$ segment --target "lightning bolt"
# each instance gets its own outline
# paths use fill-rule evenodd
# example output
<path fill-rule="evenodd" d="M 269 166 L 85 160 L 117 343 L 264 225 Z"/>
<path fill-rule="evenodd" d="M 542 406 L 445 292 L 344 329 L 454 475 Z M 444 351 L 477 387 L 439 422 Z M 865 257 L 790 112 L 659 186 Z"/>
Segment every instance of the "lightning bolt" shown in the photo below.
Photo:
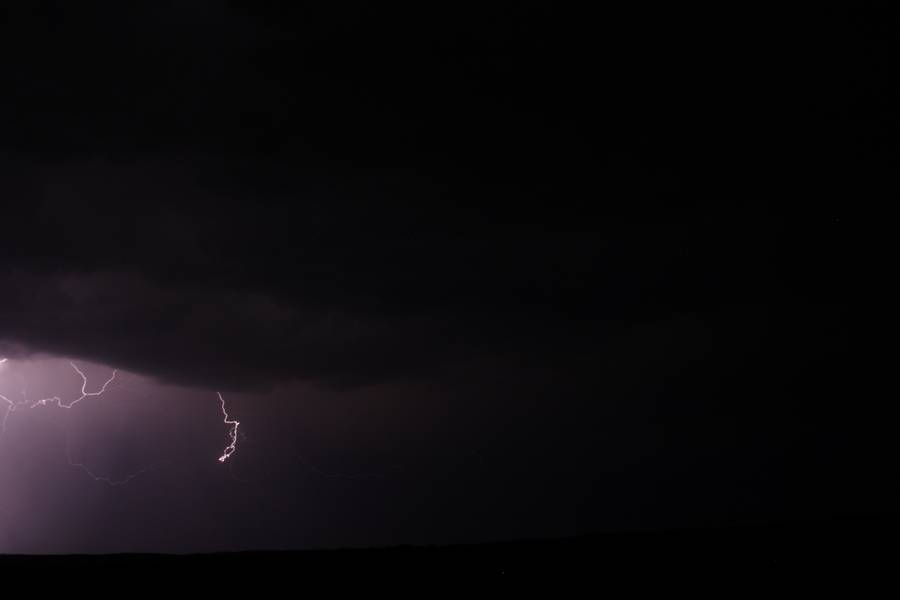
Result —
<path fill-rule="evenodd" d="M 220 400 L 221 410 L 224 417 L 224 423 L 231 426 L 229 433 L 230 443 L 224 450 L 222 455 L 218 459 L 220 463 L 225 463 L 236 450 L 240 422 L 236 420 L 231 420 L 227 412 L 224 399 L 220 392 L 216 392 L 219 399 Z"/>
<path fill-rule="evenodd" d="M 0 437 L 6 432 L 7 422 L 10 415 L 13 412 L 18 408 L 27 405 L 27 396 L 24 401 L 19 402 L 15 402 L 0 393 L 0 399 L 7 403 L 7 409 L 4 414 L 2 422 L 0 422 Z M 4 358 L 0 363 L 7 362 Z M 25 397 L 25 390 L 23 390 L 23 397 Z"/>
<path fill-rule="evenodd" d="M 38 406 L 44 406 L 55 403 L 59 408 L 70 409 L 75 405 L 88 397 L 95 397 L 100 396 L 105 393 L 108 387 L 116 378 L 118 371 L 114 369 L 111 376 L 102 386 L 99 391 L 93 392 L 87 392 L 88 379 L 75 363 L 70 361 L 70 364 L 82 379 L 81 396 L 65 405 L 58 396 L 38 400 L 32 404 L 30 408 L 35 408 Z"/>
<path fill-rule="evenodd" d="M 8 419 L 9 415 L 16 409 L 17 404 L 5 396 L 0 393 L 0 400 L 1 400 L 7 403 L 7 409 L 4 415 L 2 422 L 0 422 L 0 434 L 5 433 Z"/>
<path fill-rule="evenodd" d="M 0 399 L 8 406 L 0 424 L 0 438 L 5 432 L 10 414 L 21 408 L 35 409 L 39 407 L 54 406 L 61 409 L 71 409 L 76 405 L 87 398 L 103 396 L 116 379 L 119 370 L 113 370 L 112 374 L 97 391 L 88 391 L 88 378 L 84 373 L 74 362 L 70 361 L 70 366 L 82 379 L 81 393 L 78 397 L 66 402 L 59 396 L 47 397 L 32 402 L 28 399 L 27 390 L 22 390 L 23 401 L 14 401 L 0 393 Z M 95 481 L 104 483 L 110 486 L 117 486 L 124 485 L 140 475 L 156 467 L 156 463 L 144 468 L 120 480 L 115 480 L 108 477 L 98 475 L 82 462 L 73 459 L 68 438 L 66 444 L 66 457 L 69 465 L 81 469 Z M 219 399 L 225 424 L 230 426 L 228 434 L 229 443 L 219 458 L 219 462 L 224 463 L 235 453 L 238 441 L 240 422 L 230 417 L 226 409 L 225 400 L 220 392 L 216 392 Z M 7 363 L 8 358 L 0 358 L 0 367 Z"/>
<path fill-rule="evenodd" d="M 70 365 L 82 379 L 81 395 L 73 400 L 66 403 L 58 396 L 39 399 L 31 404 L 27 397 L 27 390 L 22 389 L 23 401 L 15 402 L 0 394 L 0 400 L 7 402 L 7 410 L 0 425 L 0 434 L 5 433 L 8 419 L 11 413 L 22 407 L 26 407 L 33 409 L 42 406 L 55 405 L 59 408 L 66 409 L 70 409 L 86 398 L 91 397 L 97 397 L 103 395 L 111 384 L 115 381 L 118 371 L 114 369 L 111 376 L 98 391 L 90 392 L 87 391 L 88 379 L 75 363 L 70 361 Z M 0 360 L 0 366 L 8 361 L 7 357 Z"/>

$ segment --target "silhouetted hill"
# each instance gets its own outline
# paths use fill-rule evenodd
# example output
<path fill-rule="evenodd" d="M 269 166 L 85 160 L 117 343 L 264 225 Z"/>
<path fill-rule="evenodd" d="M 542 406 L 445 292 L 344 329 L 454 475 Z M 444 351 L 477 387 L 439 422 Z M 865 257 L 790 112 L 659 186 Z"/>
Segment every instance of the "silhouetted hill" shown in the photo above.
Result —
<path fill-rule="evenodd" d="M 85 583 L 145 588 L 160 586 L 166 589 L 173 580 L 202 585 L 205 592 L 272 592 L 281 586 L 285 593 L 303 593 L 302 586 L 312 582 L 364 588 L 399 585 L 425 585 L 424 594 L 440 593 L 444 586 L 479 581 L 513 585 L 539 581 L 553 585 L 589 584 L 594 591 L 611 588 L 664 589 L 672 585 L 726 586 L 721 591 L 743 591 L 787 584 L 805 589 L 828 589 L 838 587 L 896 586 L 897 518 L 855 519 L 750 525 L 714 529 L 589 535 L 575 538 L 435 547 L 401 547 L 377 549 L 348 549 L 284 552 L 252 552 L 185 555 L 152 555 L 0 556 L 0 571 L 34 582 L 33 573 L 44 573 L 52 585 L 79 586 Z"/>

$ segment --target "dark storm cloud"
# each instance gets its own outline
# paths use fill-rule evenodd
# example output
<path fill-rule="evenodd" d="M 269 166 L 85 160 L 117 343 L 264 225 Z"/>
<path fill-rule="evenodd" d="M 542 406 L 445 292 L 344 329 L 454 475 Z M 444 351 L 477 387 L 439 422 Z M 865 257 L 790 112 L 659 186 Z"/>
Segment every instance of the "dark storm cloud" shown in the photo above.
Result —
<path fill-rule="evenodd" d="M 369 207 L 393 185 L 383 178 L 358 186 L 331 184 L 300 172 L 295 181 L 279 184 L 290 199 L 225 184 L 225 176 L 209 182 L 211 168 L 204 164 L 125 164 L 96 160 L 29 167 L 17 173 L 16 197 L 4 242 L 4 293 L 0 301 L 4 339 L 33 350 L 93 358 L 184 382 L 203 384 L 259 385 L 294 377 L 346 382 L 407 375 L 473 354 L 516 350 L 525 356 L 566 338 L 570 349 L 598 343 L 594 336 L 612 321 L 666 318 L 645 296 L 672 288 L 670 268 L 689 250 L 684 233 L 654 222 L 604 232 L 545 229 L 535 224 L 495 222 L 462 230 L 458 215 L 415 214 L 415 206 L 398 206 L 395 196 Z M 435 201 L 435 192 L 416 182 L 414 190 L 421 202 Z M 628 272 L 638 261 L 641 273 Z"/>
<path fill-rule="evenodd" d="M 805 257 L 784 243 L 797 232 L 771 188 L 797 183 L 829 153 L 805 144 L 806 157 L 764 141 L 784 120 L 754 82 L 747 52 L 712 32 L 708 41 L 731 45 L 728 61 L 704 54 L 661 14 L 648 21 L 614 10 L 598 22 L 602 36 L 584 23 L 562 34 L 548 11 L 486 9 L 475 19 L 461 12 L 392 13 L 357 4 L 338 9 L 269 8 L 199 2 L 169 7 L 14 9 L 19 26 L 3 42 L 29 59 L 9 65 L 8 78 L 17 92 L 3 97 L 4 132 L 0 158 L 5 191 L 0 252 L 4 294 L 0 298 L 0 337 L 28 348 L 96 358 L 189 383 L 255 385 L 295 377 L 347 382 L 414 374 L 474 354 L 515 353 L 526 361 L 558 360 L 597 348 L 611 329 L 706 311 L 721 304 L 768 302 L 759 291 L 782 285 L 784 295 L 804 294 L 822 283 L 816 272 L 805 292 L 791 272 Z M 833 209 L 827 202 L 803 231 L 813 242 L 830 244 Z M 54 40 L 53 52 L 38 48 L 45 35 Z M 768 71 L 779 83 L 786 70 Z M 637 39 L 655 42 L 641 51 Z"/>
<path fill-rule="evenodd" d="M 508 21 L 506 11 L 485 11 L 475 21 L 460 13 L 407 15 L 356 4 L 340 8 L 271 8 L 200 2 L 170 7 L 61 7 L 57 10 L 11 9 L 19 26 L 3 38 L 10 52 L 30 60 L 9 64 L 8 77 L 16 93 L 1 100 L 7 115 L 0 158 L 6 200 L 0 245 L 5 294 L 0 301 L 2 336 L 8 343 L 125 364 L 134 369 L 197 384 L 265 385 L 274 379 L 308 377 L 338 383 L 410 375 L 469 354 L 556 347 L 576 332 L 591 344 L 594 322 L 618 318 L 647 291 L 666 284 L 666 264 L 676 257 L 686 235 L 663 221 L 629 223 L 616 216 L 619 201 L 673 186 L 631 158 L 633 123 L 624 123 L 605 133 L 609 140 L 602 165 L 587 157 L 584 125 L 530 89 L 536 75 L 554 80 L 565 106 L 585 86 L 548 58 L 542 39 Z M 611 220 L 586 222 L 581 215 L 599 191 Z M 543 14 L 524 8 L 520 16 L 537 25 Z M 403 15 L 421 22 L 421 30 L 398 24 Z M 628 272 L 634 259 L 647 271 L 636 277 Z M 39 41 L 52 37 L 52 53 Z"/>

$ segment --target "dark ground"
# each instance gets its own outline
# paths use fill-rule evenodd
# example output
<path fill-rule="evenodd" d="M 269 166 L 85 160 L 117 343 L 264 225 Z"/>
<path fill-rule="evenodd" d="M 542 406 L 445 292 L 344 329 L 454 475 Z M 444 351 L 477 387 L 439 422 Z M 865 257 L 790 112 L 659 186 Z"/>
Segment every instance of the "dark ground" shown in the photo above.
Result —
<path fill-rule="evenodd" d="M 634 532 L 584 536 L 576 538 L 459 546 L 182 555 L 42 556 L 0 556 L 0 573 L 16 573 L 21 581 L 32 580 L 32 573 L 56 574 L 49 582 L 70 590 L 112 586 L 133 586 L 143 592 L 160 585 L 167 587 L 173 581 L 191 582 L 206 592 L 269 594 L 277 592 L 302 594 L 304 584 L 365 590 L 423 585 L 420 592 L 430 595 L 441 592 L 446 585 L 489 582 L 503 586 L 540 581 L 554 586 L 587 583 L 586 591 L 600 592 L 612 589 L 669 590 L 683 586 L 711 587 L 727 594 L 755 590 L 763 592 L 825 590 L 896 587 L 898 519 L 885 517 L 748 525 L 730 528 L 660 532 Z"/>

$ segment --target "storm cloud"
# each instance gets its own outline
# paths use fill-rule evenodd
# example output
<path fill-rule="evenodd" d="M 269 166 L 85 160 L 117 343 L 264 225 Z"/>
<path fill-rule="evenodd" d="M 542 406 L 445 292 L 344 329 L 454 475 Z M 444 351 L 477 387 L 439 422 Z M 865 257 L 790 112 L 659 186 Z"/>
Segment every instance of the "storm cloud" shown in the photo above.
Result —
<path fill-rule="evenodd" d="M 828 13 L 737 16 L 716 26 L 680 6 L 655 13 L 612 7 L 595 19 L 540 5 L 391 9 L 364 3 L 267 5 L 202 1 L 169 4 L 78 3 L 45 10 L 13 5 L 0 41 L 5 85 L 12 91 L 0 97 L 0 355 L 25 370 L 52 360 L 59 372 L 44 383 L 70 384 L 65 359 L 87 361 L 99 376 L 117 367 L 141 382 L 143 397 L 161 399 L 157 425 L 140 419 L 135 440 L 87 422 L 84 439 L 101 439 L 111 473 L 157 458 L 172 468 L 152 472 L 143 486 L 105 497 L 83 482 L 54 483 L 67 468 L 42 418 L 15 413 L 23 429 L 3 444 L 7 498 L 21 511 L 44 505 L 58 531 L 35 517 L 14 547 L 48 549 L 235 549 L 321 545 L 477 540 L 730 521 L 753 517 L 862 511 L 887 506 L 888 435 L 863 415 L 872 400 L 857 388 L 853 344 L 860 284 L 859 205 L 893 191 L 897 97 L 887 86 L 889 26 Z M 248 439 L 234 456 L 238 480 L 184 456 L 216 457 L 225 438 L 215 390 L 227 395 Z M 137 516 L 144 509 L 163 522 L 173 513 L 192 526 L 157 530 Z M 223 532 L 221 521 L 239 515 L 250 524 L 240 533 Z M 15 483 L 31 459 L 42 462 L 30 485 Z M 197 514 L 227 492 L 234 494 L 208 515 Z M 78 511 L 59 506 L 76 487 Z M 135 401 L 122 414 L 143 416 Z"/>

